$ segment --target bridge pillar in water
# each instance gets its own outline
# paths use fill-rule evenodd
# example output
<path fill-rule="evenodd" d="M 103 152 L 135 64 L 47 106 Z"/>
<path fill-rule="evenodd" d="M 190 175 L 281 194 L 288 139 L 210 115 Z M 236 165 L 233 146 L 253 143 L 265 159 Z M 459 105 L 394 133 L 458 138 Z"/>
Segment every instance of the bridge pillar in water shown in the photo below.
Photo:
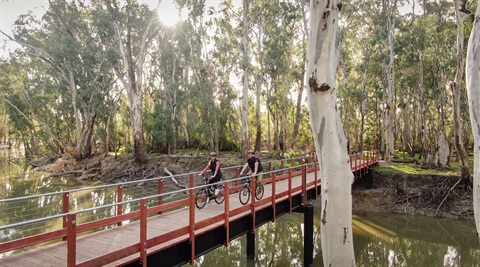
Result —
<path fill-rule="evenodd" d="M 313 266 L 313 232 L 314 218 L 313 205 L 309 204 L 305 206 L 304 213 L 304 266 L 310 267 Z"/>
<path fill-rule="evenodd" d="M 309 267 L 313 267 L 313 253 L 314 245 L 313 238 L 314 230 L 313 232 L 314 226 L 314 209 L 312 204 L 307 204 L 295 209 L 295 212 L 300 212 L 304 214 L 304 265 L 302 266 Z"/>
<path fill-rule="evenodd" d="M 255 232 L 253 231 L 248 231 L 246 235 L 247 243 L 247 251 L 246 253 L 247 259 L 254 259 L 255 255 Z"/>

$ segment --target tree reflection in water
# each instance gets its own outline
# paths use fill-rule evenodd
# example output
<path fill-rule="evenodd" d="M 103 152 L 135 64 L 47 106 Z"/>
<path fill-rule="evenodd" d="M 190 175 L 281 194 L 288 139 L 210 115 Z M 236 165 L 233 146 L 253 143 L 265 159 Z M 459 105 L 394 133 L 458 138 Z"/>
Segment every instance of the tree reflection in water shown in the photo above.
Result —
<path fill-rule="evenodd" d="M 357 266 L 476 266 L 480 266 L 480 245 L 476 234 L 474 222 L 470 221 L 392 214 L 368 214 L 364 217 L 354 216 L 354 243 Z M 254 260 L 246 260 L 246 240 L 245 235 L 232 241 L 229 247 L 221 247 L 195 260 L 195 266 L 303 266 L 303 214 L 293 214 L 283 216 L 274 223 L 269 223 L 256 230 L 256 254 Z M 320 208 L 316 208 L 314 236 L 314 266 L 323 266 L 320 244 Z"/>

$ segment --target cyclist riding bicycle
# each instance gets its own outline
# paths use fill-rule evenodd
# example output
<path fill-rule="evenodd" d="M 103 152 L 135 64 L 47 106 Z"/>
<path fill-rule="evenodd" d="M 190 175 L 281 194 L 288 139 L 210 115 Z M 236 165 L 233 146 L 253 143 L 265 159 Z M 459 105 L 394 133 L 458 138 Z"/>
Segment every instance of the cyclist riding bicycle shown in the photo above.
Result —
<path fill-rule="evenodd" d="M 216 158 L 217 154 L 216 152 L 211 152 L 210 155 L 210 159 L 207 164 L 206 168 L 198 175 L 203 176 L 210 168 L 210 170 L 212 174 L 210 178 L 209 179 L 209 184 L 212 184 L 218 182 L 222 177 L 222 173 L 220 169 L 220 161 Z M 208 190 L 209 193 L 207 202 L 214 198 L 211 194 L 210 190 Z M 215 187 L 215 195 L 218 194 L 218 190 L 216 184 Z"/>
<path fill-rule="evenodd" d="M 245 170 L 246 170 L 249 166 L 250 170 L 247 174 L 249 175 L 256 176 L 256 179 L 258 183 L 262 183 L 263 175 L 263 167 L 260 161 L 255 155 L 255 151 L 253 150 L 249 150 L 247 154 L 248 154 L 248 158 L 240 173 L 241 176 Z"/>

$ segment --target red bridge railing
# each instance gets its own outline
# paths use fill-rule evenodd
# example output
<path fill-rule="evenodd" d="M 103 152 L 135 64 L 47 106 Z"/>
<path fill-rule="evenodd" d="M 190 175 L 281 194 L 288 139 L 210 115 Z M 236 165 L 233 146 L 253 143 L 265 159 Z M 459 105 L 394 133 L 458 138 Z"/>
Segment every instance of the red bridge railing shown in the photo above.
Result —
<path fill-rule="evenodd" d="M 56 194 L 62 194 L 61 202 L 62 212 L 51 216 L 9 224 L 0 227 L 0 231 L 7 232 L 18 227 L 31 225 L 38 222 L 62 219 L 62 228 L 7 241 L 0 244 L 0 253 L 3 253 L 55 240 L 66 240 L 67 248 L 67 266 L 96 266 L 108 264 L 139 252 L 141 261 L 146 263 L 147 249 L 160 245 L 167 241 L 183 237 L 188 238 L 192 247 L 191 261 L 193 264 L 195 253 L 195 233 L 207 229 L 210 225 L 222 223 L 227 231 L 225 243 L 228 247 L 229 241 L 229 226 L 230 218 L 249 211 L 253 217 L 253 229 L 255 229 L 255 210 L 262 206 L 271 205 L 275 216 L 275 204 L 277 200 L 286 197 L 291 200 L 293 195 L 302 194 L 302 201 L 304 205 L 307 201 L 306 190 L 314 187 L 316 191 L 320 182 L 320 177 L 318 177 L 318 163 L 311 157 L 272 162 L 268 163 L 269 171 L 263 174 L 268 177 L 263 179 L 264 184 L 270 184 L 271 194 L 258 201 L 252 196 L 251 201 L 247 204 L 238 208 L 231 208 L 231 196 L 237 199 L 238 195 L 233 195 L 243 186 L 238 182 L 243 178 L 238 178 L 239 166 L 228 168 L 235 173 L 235 178 L 219 182 L 225 186 L 225 199 L 222 213 L 213 217 L 199 221 L 195 220 L 196 213 L 202 211 L 195 208 L 195 191 L 204 186 L 195 186 L 195 178 L 193 173 L 188 174 L 188 188 L 180 190 L 164 193 L 164 177 L 158 179 L 157 186 L 157 194 L 146 196 L 138 199 L 124 200 L 123 188 L 130 183 L 124 183 L 116 185 L 116 202 L 98 207 L 74 211 L 70 210 L 72 199 L 70 199 L 71 194 L 81 190 L 74 190 L 41 195 L 42 198 L 50 197 Z M 80 234 L 103 229 L 122 226 L 125 222 L 138 221 L 140 225 L 138 242 L 115 251 L 81 262 L 77 262 L 77 239 Z M 189 222 L 187 226 L 148 239 L 146 231 L 149 217 L 184 208 L 188 207 Z M 350 155 L 350 165 L 353 173 L 362 172 L 355 175 L 363 175 L 365 169 L 379 162 L 379 154 L 375 151 Z M 116 210 L 115 215 L 82 223 L 78 222 L 78 216 L 83 213 L 93 212 L 111 208 Z M 168 202 L 163 200 L 173 194 L 188 194 L 188 197 Z M 288 191 L 278 192 L 277 187 L 278 182 L 288 180 Z M 126 212 L 123 207 L 133 203 L 138 204 L 138 209 Z M 292 178 L 302 176 L 302 183 L 298 186 L 293 187 Z M 0 203 L 32 198 L 36 196 L 28 196 L 20 198 L 0 200 Z M 305 178 L 307 174 L 314 172 L 314 180 L 307 182 Z M 290 213 L 292 210 L 292 201 L 290 201 Z M 103 188 L 108 186 L 94 187 Z M 315 196 L 319 195 L 317 190 Z M 277 168 L 272 167 L 277 164 Z"/>

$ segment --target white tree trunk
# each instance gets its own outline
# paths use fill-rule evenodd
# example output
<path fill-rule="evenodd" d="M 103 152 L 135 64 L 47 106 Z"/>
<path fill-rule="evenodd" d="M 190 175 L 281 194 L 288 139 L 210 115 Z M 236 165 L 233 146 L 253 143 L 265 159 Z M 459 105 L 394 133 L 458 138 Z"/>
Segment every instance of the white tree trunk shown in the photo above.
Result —
<path fill-rule="evenodd" d="M 355 266 L 355 260 L 353 246 L 352 223 L 352 204 L 351 185 L 353 181 L 353 176 L 349 166 L 349 158 L 346 152 L 346 147 L 343 129 L 340 126 L 339 115 L 336 108 L 336 95 L 335 80 L 337 63 L 338 59 L 335 52 L 336 38 L 338 30 L 338 14 L 342 3 L 336 0 L 312 0 L 310 4 L 311 10 L 306 72 L 305 79 L 309 86 L 308 97 L 311 126 L 320 167 L 322 203 L 321 210 L 321 226 L 322 250 L 324 266 Z"/>
<path fill-rule="evenodd" d="M 453 113 L 455 144 L 455 148 L 460 161 L 462 170 L 461 169 L 462 178 L 466 179 L 470 179 L 470 169 L 468 157 L 468 153 L 465 147 L 464 135 L 463 133 L 464 127 L 461 114 L 460 107 L 462 91 L 462 81 L 465 67 L 464 44 L 464 39 L 463 28 L 466 15 L 460 11 L 458 0 L 454 0 L 454 4 L 457 24 L 457 69 L 454 82 L 449 85 L 452 92 Z"/>
<path fill-rule="evenodd" d="M 438 149 L 436 157 L 438 161 L 437 161 L 436 165 L 439 167 L 445 168 L 449 166 L 450 151 L 449 144 L 443 131 L 439 131 L 437 134 L 438 145 Z"/>
<path fill-rule="evenodd" d="M 480 55 L 480 1 L 477 7 L 474 24 L 470 37 L 468 45 L 466 64 L 466 84 L 468 95 L 470 117 L 474 138 L 474 162 L 473 185 L 473 198 L 474 214 L 477 231 L 477 234 L 480 235 L 480 154 L 480 59 L 478 58 Z"/>
<path fill-rule="evenodd" d="M 396 104 L 394 102 L 395 87 L 394 86 L 395 77 L 394 66 L 394 44 L 395 28 L 396 0 L 388 1 L 388 16 L 387 20 L 388 40 L 389 57 L 390 59 L 389 63 L 387 67 L 387 95 L 385 113 L 385 160 L 390 164 L 392 156 L 395 154 L 394 145 L 394 135 L 393 131 L 395 119 L 395 108 Z"/>
<path fill-rule="evenodd" d="M 248 12 L 250 0 L 243 0 L 243 62 L 242 60 L 243 68 L 243 86 L 241 116 L 241 124 L 242 144 L 242 148 L 243 152 L 242 155 L 242 159 L 246 159 L 246 151 L 249 150 L 248 127 L 248 85 L 249 83 L 248 78 L 249 62 L 248 49 L 249 45 L 248 32 L 249 25 L 248 18 Z"/>

